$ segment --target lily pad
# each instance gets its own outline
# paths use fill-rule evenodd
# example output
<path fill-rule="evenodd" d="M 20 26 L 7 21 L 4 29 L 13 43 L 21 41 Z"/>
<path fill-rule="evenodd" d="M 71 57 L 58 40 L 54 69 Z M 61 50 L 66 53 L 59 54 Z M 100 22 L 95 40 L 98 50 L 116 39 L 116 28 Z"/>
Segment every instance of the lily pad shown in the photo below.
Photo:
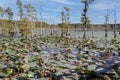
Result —
<path fill-rule="evenodd" d="M 94 64 L 90 65 L 88 65 L 88 69 L 91 70 L 95 70 L 96 69 L 96 65 Z"/>
<path fill-rule="evenodd" d="M 10 55 L 15 55 L 16 53 L 16 51 L 12 49 L 8 49 L 7 48 L 6 53 Z"/>

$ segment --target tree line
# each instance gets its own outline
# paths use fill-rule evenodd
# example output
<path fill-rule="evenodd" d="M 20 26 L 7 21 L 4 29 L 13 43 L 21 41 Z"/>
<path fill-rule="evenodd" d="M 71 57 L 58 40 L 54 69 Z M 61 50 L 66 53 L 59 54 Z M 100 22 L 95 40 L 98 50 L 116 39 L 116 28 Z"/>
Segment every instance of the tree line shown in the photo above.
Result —
<path fill-rule="evenodd" d="M 86 40 L 86 32 L 88 28 L 91 28 L 92 31 L 93 25 L 92 23 L 91 25 L 91 20 L 90 20 L 88 15 L 88 11 L 90 4 L 94 2 L 96 0 L 81 0 L 81 3 L 84 5 L 81 16 L 81 21 L 82 25 L 81 23 L 82 27 L 83 31 L 84 31 L 83 36 L 83 40 Z M 63 32 L 66 37 L 68 33 L 68 29 L 71 28 L 70 19 L 70 15 L 69 14 L 70 10 L 71 9 L 65 6 L 63 11 L 61 13 L 61 22 L 63 23 L 59 24 L 58 24 L 61 28 L 62 34 L 61 34 L 63 37 Z M 109 37 L 108 36 L 109 22 L 109 14 L 108 9 L 106 9 L 107 13 L 104 17 L 105 21 L 105 23 L 103 25 L 105 33 L 105 38 Z M 115 19 L 114 22 L 115 20 L 114 30 L 113 28 L 114 32 L 114 38 L 118 37 L 117 36 L 117 30 L 115 29 L 120 29 L 115 27 L 117 27 L 116 22 L 116 17 L 114 14 Z M 76 27 L 80 24 L 74 24 L 75 28 Z M 80 25 L 79 27 L 81 27 Z"/>
<path fill-rule="evenodd" d="M 0 24 L 2 32 L 2 36 L 6 35 L 10 35 L 8 36 L 13 37 L 14 35 L 14 34 L 16 27 L 18 27 L 20 34 L 21 32 L 21 37 L 26 37 L 26 39 L 28 35 L 31 35 L 32 38 L 34 36 L 36 32 L 36 28 L 40 27 L 40 29 L 42 25 L 42 27 L 49 26 L 47 23 L 43 22 L 39 22 L 38 20 L 36 8 L 32 5 L 32 2 L 26 3 L 28 4 L 24 4 L 20 1 L 22 0 L 16 0 L 16 5 L 18 9 L 19 19 L 19 21 L 17 21 L 13 20 L 13 16 L 15 15 L 10 7 L 6 8 L 3 8 L 1 5 L 0 8 L 0 19 L 1 17 Z M 66 6 L 65 6 L 61 12 L 60 15 L 61 13 L 61 24 L 59 24 L 59 26 L 61 29 L 61 36 L 68 36 L 69 34 L 69 29 L 71 28 L 70 15 L 70 8 Z M 84 30 L 83 39 L 86 39 L 86 35 L 87 27 L 88 29 L 91 25 L 92 27 L 91 20 L 89 18 L 88 13 L 89 5 L 95 1 L 93 0 L 81 0 L 81 3 L 84 5 L 81 16 L 81 22 Z M 109 24 L 109 13 L 107 9 L 107 14 L 105 16 L 105 25 L 104 23 L 105 31 L 105 37 L 107 37 L 108 33 L 107 35 Z M 114 30 L 114 37 L 116 37 L 116 27 Z M 4 19 L 7 18 L 7 20 Z"/>
<path fill-rule="evenodd" d="M 28 4 L 24 4 L 20 1 L 22 0 L 16 0 L 16 5 L 18 8 L 19 20 L 17 21 L 13 20 L 14 15 L 17 15 L 13 13 L 13 11 L 10 7 L 4 8 L 1 6 L 0 7 L 0 19 L 1 17 L 0 22 L 0 27 L 2 32 L 2 36 L 4 36 L 9 35 L 7 36 L 12 37 L 14 36 L 16 27 L 18 28 L 20 33 L 21 33 L 21 37 L 28 37 L 26 36 L 31 35 L 32 38 L 35 34 L 36 27 L 37 28 L 39 28 L 41 26 L 48 27 L 48 24 L 46 22 L 38 21 L 38 18 L 36 13 L 37 13 L 36 9 L 32 4 L 31 2 L 27 3 Z"/>

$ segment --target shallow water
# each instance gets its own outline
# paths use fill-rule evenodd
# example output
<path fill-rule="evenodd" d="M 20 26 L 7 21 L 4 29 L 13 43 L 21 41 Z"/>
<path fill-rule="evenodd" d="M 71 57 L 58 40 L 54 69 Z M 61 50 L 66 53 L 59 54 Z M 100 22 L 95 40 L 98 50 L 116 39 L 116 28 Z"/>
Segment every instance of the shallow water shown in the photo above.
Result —
<path fill-rule="evenodd" d="M 82 37 L 83 35 L 83 31 L 77 32 L 79 31 L 70 30 L 69 32 L 70 36 L 75 37 Z M 94 31 L 93 34 L 94 37 L 103 38 L 104 38 L 105 34 L 105 31 Z M 50 35 L 51 32 L 48 30 L 44 30 L 46 31 L 43 31 L 44 36 L 49 35 Z M 108 31 L 108 37 L 113 37 L 114 36 L 114 32 L 110 31 Z M 87 37 L 92 37 L 92 31 L 87 31 L 86 34 Z M 59 31 L 54 31 L 54 34 L 60 35 L 61 33 L 61 31 L 57 30 Z M 41 34 L 40 33 L 40 31 L 37 31 L 37 35 Z M 117 32 L 117 36 L 120 36 L 119 32 Z"/>
<path fill-rule="evenodd" d="M 87 37 L 92 37 L 93 36 L 100 39 L 100 38 L 104 38 L 105 36 L 105 31 L 93 31 L 93 35 L 92 36 L 92 31 L 87 31 L 86 34 Z M 83 37 L 83 33 L 85 32 L 81 31 L 78 31 L 80 32 L 73 30 L 69 30 L 68 34 L 71 34 L 68 36 L 78 38 L 82 38 Z M 51 35 L 51 33 L 54 35 L 59 35 L 60 36 L 61 35 L 61 31 L 59 30 L 49 31 L 51 30 L 43 30 L 42 33 L 43 31 L 42 36 L 47 36 Z M 108 38 L 113 38 L 114 36 L 114 32 L 112 31 L 108 31 Z M 36 33 L 37 36 L 40 36 L 41 35 L 41 31 L 39 30 L 37 30 Z M 18 31 L 17 33 L 16 31 L 15 36 L 20 37 L 21 35 Z M 118 31 L 117 33 L 116 33 L 118 38 L 120 38 L 120 35 Z M 1 30 L 0 33 L 1 34 L 2 34 Z"/>

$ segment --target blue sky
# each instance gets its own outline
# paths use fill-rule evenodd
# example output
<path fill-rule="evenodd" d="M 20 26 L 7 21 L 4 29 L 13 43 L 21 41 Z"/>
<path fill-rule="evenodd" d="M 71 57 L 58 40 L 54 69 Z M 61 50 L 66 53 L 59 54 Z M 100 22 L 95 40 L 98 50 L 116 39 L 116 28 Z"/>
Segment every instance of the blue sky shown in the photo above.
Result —
<path fill-rule="evenodd" d="M 47 22 L 51 24 L 56 24 L 61 22 L 61 17 L 60 13 L 62 10 L 64 6 L 68 6 L 71 9 L 70 14 L 70 18 L 72 23 L 80 23 L 80 21 L 83 5 L 80 0 L 42 0 L 43 3 L 43 21 Z M 104 17 L 106 14 L 108 8 L 109 11 L 109 23 L 114 23 L 114 9 L 116 6 L 116 11 L 117 23 L 120 23 L 120 1 L 118 0 L 95 0 L 92 4 L 91 3 L 89 7 L 88 16 L 89 16 L 92 23 L 97 24 L 103 24 L 105 21 Z M 14 14 L 14 19 L 19 19 L 18 13 L 18 9 L 16 5 L 16 0 L 0 0 L 0 5 L 6 8 L 7 6 L 11 7 L 15 15 Z M 37 11 L 37 15 L 39 19 L 40 17 L 40 2 L 41 0 L 32 0 L 32 4 L 36 7 Z M 20 0 L 24 3 L 22 4 L 26 4 L 30 2 L 30 0 Z"/>

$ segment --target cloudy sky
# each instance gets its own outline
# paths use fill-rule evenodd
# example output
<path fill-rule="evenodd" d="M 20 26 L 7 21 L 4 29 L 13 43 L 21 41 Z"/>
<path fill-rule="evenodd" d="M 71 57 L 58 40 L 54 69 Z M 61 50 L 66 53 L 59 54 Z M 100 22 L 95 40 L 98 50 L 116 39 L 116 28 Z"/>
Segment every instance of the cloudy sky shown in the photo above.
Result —
<path fill-rule="evenodd" d="M 71 19 L 70 17 L 72 23 L 80 23 L 80 21 L 83 5 L 80 0 L 37 0 L 31 0 L 33 5 L 36 7 L 37 11 L 37 15 L 40 19 L 40 7 L 41 1 L 42 1 L 43 5 L 43 11 L 42 13 L 43 17 L 43 21 L 45 21 L 51 24 L 56 24 L 61 22 L 61 17 L 60 13 L 62 10 L 64 6 L 68 6 L 71 10 L 70 11 L 70 15 Z M 96 0 L 91 4 L 90 4 L 89 8 L 88 15 L 90 18 L 92 23 L 97 24 L 103 24 L 105 21 L 104 16 L 106 15 L 107 11 L 108 8 L 109 12 L 109 23 L 114 23 L 114 9 L 116 9 L 117 24 L 118 23 L 120 23 L 120 1 L 118 0 Z M 0 0 L 0 5 L 4 7 L 5 8 L 7 7 L 11 7 L 15 15 L 14 14 L 14 19 L 19 19 L 18 13 L 18 9 L 16 5 L 16 0 Z M 30 2 L 30 0 L 20 0 L 22 1 L 24 5 Z"/>

